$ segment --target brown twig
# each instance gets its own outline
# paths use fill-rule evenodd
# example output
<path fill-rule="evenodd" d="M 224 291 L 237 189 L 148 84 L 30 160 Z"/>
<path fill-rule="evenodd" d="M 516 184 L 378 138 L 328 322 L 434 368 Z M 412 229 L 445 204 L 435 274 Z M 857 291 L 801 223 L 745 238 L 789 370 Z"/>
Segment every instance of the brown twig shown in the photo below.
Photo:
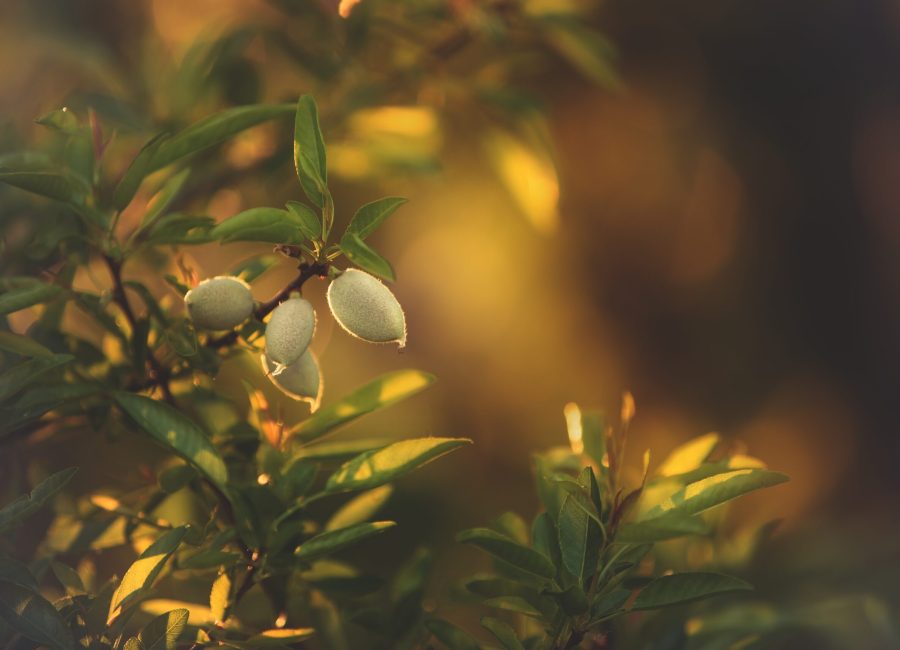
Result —
<path fill-rule="evenodd" d="M 128 322 L 133 334 L 136 332 L 137 320 L 129 302 L 123 284 L 121 271 L 122 263 L 109 255 L 102 256 L 109 269 L 113 281 L 112 294 L 114 302 L 119 306 Z M 174 399 L 169 386 L 169 371 L 163 367 L 150 349 L 148 348 L 146 354 L 146 361 L 150 369 L 151 386 L 159 386 L 166 402 L 174 405 Z"/>

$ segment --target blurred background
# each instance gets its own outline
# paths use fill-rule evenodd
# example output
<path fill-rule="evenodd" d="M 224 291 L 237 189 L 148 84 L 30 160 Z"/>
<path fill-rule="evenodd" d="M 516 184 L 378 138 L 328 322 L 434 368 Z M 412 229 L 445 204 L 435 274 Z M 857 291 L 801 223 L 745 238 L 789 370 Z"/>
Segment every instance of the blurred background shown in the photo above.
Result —
<path fill-rule="evenodd" d="M 900 301 L 900 4 L 892 0 L 629 1 L 405 2 L 363 0 L 345 21 L 337 16 L 337 3 L 291 0 L 6 0 L 0 4 L 0 112 L 2 153 L 43 136 L 33 118 L 60 107 L 95 108 L 107 132 L 137 149 L 145 132 L 189 123 L 223 106 L 315 95 L 320 105 L 339 220 L 348 218 L 357 205 L 389 193 L 411 199 L 371 241 L 397 268 L 395 291 L 408 314 L 409 345 L 402 355 L 346 337 L 325 318 L 315 344 L 323 364 L 326 404 L 379 372 L 411 366 L 437 374 L 439 384 L 414 400 L 365 421 L 343 435 L 437 434 L 472 437 L 476 445 L 405 481 L 391 505 L 400 521 L 439 550 L 438 590 L 453 580 L 456 563 L 473 559 L 451 542 L 453 533 L 509 509 L 534 512 L 529 454 L 566 441 L 562 407 L 570 401 L 616 414 L 622 390 L 631 390 L 638 406 L 630 443 L 634 464 L 648 446 L 658 462 L 676 443 L 715 430 L 793 478 L 790 483 L 750 499 L 744 514 L 755 521 L 785 520 L 749 574 L 766 596 L 790 598 L 779 586 L 789 572 L 797 594 L 876 595 L 885 606 L 875 618 L 888 622 L 899 612 L 900 444 Z M 221 219 L 250 207 L 301 198 L 289 159 L 290 124 L 267 124 L 231 141 L 215 154 L 209 178 L 191 178 L 182 207 Z M 180 251 L 178 261 L 202 278 L 226 271 L 266 245 L 211 245 Z M 255 283 L 257 298 L 267 299 L 294 274 L 288 263 Z M 305 407 L 283 404 L 286 422 L 303 417 Z M 323 287 L 310 284 L 310 297 L 324 308 Z M 240 369 L 223 369 L 223 386 Z"/>

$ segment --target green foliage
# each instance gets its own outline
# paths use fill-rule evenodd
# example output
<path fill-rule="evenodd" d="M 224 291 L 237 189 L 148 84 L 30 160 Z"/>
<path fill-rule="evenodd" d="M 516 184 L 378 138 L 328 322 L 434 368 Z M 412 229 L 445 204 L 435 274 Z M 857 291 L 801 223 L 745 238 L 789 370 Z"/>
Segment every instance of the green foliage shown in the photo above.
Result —
<path fill-rule="evenodd" d="M 752 586 L 738 578 L 712 571 L 666 572 L 666 566 L 646 561 L 657 542 L 709 538 L 718 519 L 699 514 L 752 491 L 785 482 L 786 476 L 760 468 L 759 460 L 729 455 L 709 463 L 720 439 L 703 436 L 676 449 L 653 476 L 649 476 L 649 452 L 644 455 L 644 469 L 636 486 L 622 483 L 625 441 L 634 406 L 629 395 L 625 397 L 619 429 L 605 426 L 606 418 L 592 413 L 582 413 L 574 404 L 566 407 L 571 450 L 558 448 L 535 457 L 537 491 L 545 508 L 535 516 L 530 533 L 520 517 L 507 512 L 490 528 L 476 528 L 459 533 L 458 541 L 475 546 L 493 557 L 495 574 L 481 575 L 465 584 L 466 590 L 481 599 L 482 606 L 505 613 L 508 619 L 482 617 L 482 625 L 507 648 L 532 648 L 563 649 L 587 647 L 600 638 L 639 637 L 643 630 L 629 612 L 664 609 L 750 590 Z M 442 621 L 430 629 L 448 647 L 488 647 L 455 634 L 452 626 Z"/>

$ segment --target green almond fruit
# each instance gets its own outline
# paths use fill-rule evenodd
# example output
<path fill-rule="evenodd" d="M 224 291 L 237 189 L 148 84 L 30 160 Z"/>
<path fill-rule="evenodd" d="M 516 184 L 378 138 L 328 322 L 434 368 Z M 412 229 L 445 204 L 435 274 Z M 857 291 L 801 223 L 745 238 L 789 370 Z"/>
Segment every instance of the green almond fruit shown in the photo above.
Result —
<path fill-rule="evenodd" d="M 296 295 L 283 302 L 272 311 L 265 330 L 266 348 L 266 354 L 269 360 L 277 364 L 273 374 L 278 375 L 288 366 L 299 360 L 307 349 L 312 338 L 315 328 L 315 312 L 310 302 Z"/>
<path fill-rule="evenodd" d="M 228 276 L 218 276 L 204 281 L 187 293 L 183 299 L 193 323 L 198 329 L 213 330 L 227 330 L 236 328 L 249 318 L 253 311 L 255 304 L 248 284 L 239 278 Z"/>
<path fill-rule="evenodd" d="M 327 299 L 332 313 L 339 324 L 349 333 L 361 339 L 375 343 L 384 343 L 397 342 L 402 349 L 406 342 L 406 328 L 405 315 L 401 306 L 389 288 L 372 275 L 356 269 L 348 269 L 335 279 L 328 288 Z"/>
<path fill-rule="evenodd" d="M 284 393 L 293 399 L 308 402 L 311 406 L 311 411 L 317 410 L 321 399 L 323 385 L 319 366 L 315 356 L 308 348 L 297 361 L 285 367 L 277 375 L 278 364 L 267 358 L 265 354 L 261 355 L 261 359 L 264 371 L 273 383 Z"/>

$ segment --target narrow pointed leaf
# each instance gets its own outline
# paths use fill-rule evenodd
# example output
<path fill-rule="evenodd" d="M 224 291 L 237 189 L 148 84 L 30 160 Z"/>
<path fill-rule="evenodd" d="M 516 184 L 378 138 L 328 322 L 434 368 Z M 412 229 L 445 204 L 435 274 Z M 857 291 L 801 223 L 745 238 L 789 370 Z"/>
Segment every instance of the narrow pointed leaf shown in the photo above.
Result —
<path fill-rule="evenodd" d="M 113 196 L 113 206 L 120 211 L 129 205 L 137 192 L 142 182 L 152 169 L 153 159 L 167 134 L 158 134 L 146 143 L 136 156 L 115 188 Z"/>
<path fill-rule="evenodd" d="M 427 463 L 464 445 L 471 444 L 471 440 L 460 438 L 442 438 L 430 437 L 400 441 L 378 450 L 363 453 L 343 465 L 328 479 L 325 490 L 329 492 L 374 488 L 387 483 Z"/>
<path fill-rule="evenodd" d="M 213 618 L 217 621 L 224 621 L 231 592 L 232 581 L 228 573 L 225 572 L 218 575 L 214 581 L 210 592 L 209 603 Z"/>
<path fill-rule="evenodd" d="M 506 650 L 524 650 L 524 647 L 516 635 L 513 629 L 505 622 L 496 618 L 485 616 L 480 621 L 482 626 L 493 634 Z"/>
<path fill-rule="evenodd" d="M 503 596 L 487 599 L 482 603 L 486 606 L 527 616 L 534 618 L 542 618 L 542 613 L 523 598 L 514 596 Z"/>
<path fill-rule="evenodd" d="M 40 483 L 28 494 L 20 497 L 0 510 L 0 532 L 16 524 L 41 508 L 67 484 L 77 471 L 77 468 L 68 468 L 52 475 Z"/>
<path fill-rule="evenodd" d="M 227 109 L 199 121 L 162 142 L 152 159 L 151 170 L 157 170 L 184 157 L 220 143 L 242 131 L 267 121 L 289 115 L 294 112 L 294 106 L 287 104 L 268 105 L 261 104 L 243 106 Z"/>
<path fill-rule="evenodd" d="M 287 209 L 297 220 L 297 225 L 306 239 L 311 240 L 316 240 L 322 238 L 322 225 L 320 219 L 312 209 L 305 204 L 295 201 L 289 201 L 285 204 Z"/>
<path fill-rule="evenodd" d="M 62 291 L 61 287 L 36 280 L 32 280 L 23 286 L 12 289 L 0 295 L 0 314 L 12 313 L 34 305 L 46 302 L 56 297 Z"/>
<path fill-rule="evenodd" d="M 278 244 L 300 244 L 308 238 L 302 233 L 306 225 L 301 218 L 289 210 L 267 207 L 260 207 L 247 210 L 225 220 L 214 227 L 211 233 L 213 238 L 223 243 L 238 241 L 254 241 Z"/>
<path fill-rule="evenodd" d="M 651 509 L 641 520 L 652 519 L 674 509 L 686 514 L 697 514 L 715 506 L 755 490 L 780 484 L 788 480 L 786 475 L 773 471 L 753 469 L 742 469 L 715 475 L 689 484 L 672 495 L 662 504 Z"/>
<path fill-rule="evenodd" d="M 282 647 L 286 644 L 294 644 L 304 640 L 315 634 L 314 628 L 281 628 L 279 629 L 270 629 L 259 633 L 247 639 L 246 643 L 248 647 L 257 648 L 278 647 Z"/>
<path fill-rule="evenodd" d="M 486 528 L 477 528 L 464 531 L 457 536 L 457 541 L 475 546 L 523 571 L 545 578 L 551 579 L 556 576 L 556 570 L 550 559 L 537 551 L 519 544 L 506 536 Z"/>
<path fill-rule="evenodd" d="M 46 374 L 73 360 L 74 356 L 66 354 L 57 354 L 50 357 L 34 358 L 20 363 L 4 371 L 0 376 L 0 400 L 3 400 L 23 390 Z"/>
<path fill-rule="evenodd" d="M 318 111 L 314 99 L 309 95 L 304 95 L 299 98 L 295 112 L 294 157 L 295 167 L 302 188 L 309 199 L 320 208 L 325 205 L 325 194 L 327 190 L 327 170 L 325 146 L 319 124 Z"/>
<path fill-rule="evenodd" d="M 336 403 L 319 409 L 316 413 L 289 431 L 288 435 L 295 439 L 307 442 L 317 439 L 342 425 L 350 422 L 367 413 L 384 408 L 419 392 L 436 381 L 433 375 L 416 370 L 400 370 L 383 375 L 357 389 Z"/>
<path fill-rule="evenodd" d="M 0 172 L 0 183 L 4 183 L 32 193 L 62 202 L 73 202 L 77 197 L 77 192 L 73 184 L 66 178 L 57 174 L 42 172 Z"/>
<path fill-rule="evenodd" d="M 389 281 L 395 281 L 395 275 L 392 267 L 388 261 L 370 247 L 355 233 L 347 233 L 341 238 L 340 249 L 353 264 L 372 274 Z"/>
<path fill-rule="evenodd" d="M 39 343 L 25 336 L 6 331 L 0 331 L 0 349 L 5 351 L 24 356 L 35 358 L 49 358 L 53 356 L 53 352 Z"/>
<path fill-rule="evenodd" d="M 107 623 L 111 622 L 135 597 L 144 593 L 150 588 L 162 569 L 165 563 L 178 547 L 186 532 L 186 528 L 181 527 L 170 531 L 164 534 L 142 552 L 137 560 L 129 567 L 115 591 L 110 601 Z"/>
<path fill-rule="evenodd" d="M 447 646 L 451 650 L 481 650 L 481 645 L 460 628 L 448 622 L 441 619 L 430 619 L 425 622 L 425 626 L 439 641 Z"/>
<path fill-rule="evenodd" d="M 397 522 L 389 521 L 379 521 L 359 524 L 323 533 L 306 541 L 299 546 L 295 553 L 296 557 L 305 560 L 309 560 L 338 551 L 355 544 L 365 539 L 381 533 L 395 526 Z"/>
<path fill-rule="evenodd" d="M 33 642 L 58 650 L 70 650 L 74 647 L 69 629 L 59 613 L 52 604 L 36 592 L 16 584 L 0 580 L 0 619 L 11 628 Z"/>
<path fill-rule="evenodd" d="M 720 436 L 714 433 L 710 433 L 691 440 L 675 448 L 660 465 L 656 473 L 661 476 L 671 476 L 684 473 L 695 469 L 708 458 L 720 440 Z"/>
<path fill-rule="evenodd" d="M 573 494 L 566 494 L 559 514 L 557 523 L 562 560 L 564 565 L 572 575 L 584 580 L 593 574 L 597 567 L 601 542 L 599 525 L 587 515 L 584 509 L 576 504 Z"/>
<path fill-rule="evenodd" d="M 663 576 L 654 580 L 641 590 L 635 600 L 632 609 L 637 610 L 653 609 L 682 604 L 720 594 L 738 591 L 752 590 L 752 586 L 740 579 L 722 574 L 697 572 L 699 573 L 683 573 Z"/>
<path fill-rule="evenodd" d="M 407 202 L 407 198 L 397 197 L 385 197 L 361 206 L 356 212 L 348 225 L 346 233 L 357 235 L 362 241 L 378 228 L 400 206 Z"/>
<path fill-rule="evenodd" d="M 181 608 L 164 613 L 155 618 L 142 629 L 139 635 L 142 650 L 176 650 L 178 638 L 181 634 L 189 621 L 189 610 Z"/>
<path fill-rule="evenodd" d="M 709 526 L 701 517 L 684 514 L 677 510 L 656 518 L 620 525 L 615 538 L 618 542 L 637 543 L 652 542 L 666 540 L 688 535 L 702 535 L 709 532 Z"/>
<path fill-rule="evenodd" d="M 189 462 L 214 483 L 223 489 L 226 484 L 228 476 L 225 464 L 218 452 L 199 427 L 175 409 L 168 405 L 143 396 L 126 393 L 116 393 L 115 399 L 119 406 L 141 426 L 155 440 Z"/>
<path fill-rule="evenodd" d="M 393 492 L 393 488 L 389 485 L 383 485 L 358 495 L 345 504 L 333 514 L 324 527 L 326 531 L 339 529 L 366 521 L 380 510 L 388 500 Z"/>

